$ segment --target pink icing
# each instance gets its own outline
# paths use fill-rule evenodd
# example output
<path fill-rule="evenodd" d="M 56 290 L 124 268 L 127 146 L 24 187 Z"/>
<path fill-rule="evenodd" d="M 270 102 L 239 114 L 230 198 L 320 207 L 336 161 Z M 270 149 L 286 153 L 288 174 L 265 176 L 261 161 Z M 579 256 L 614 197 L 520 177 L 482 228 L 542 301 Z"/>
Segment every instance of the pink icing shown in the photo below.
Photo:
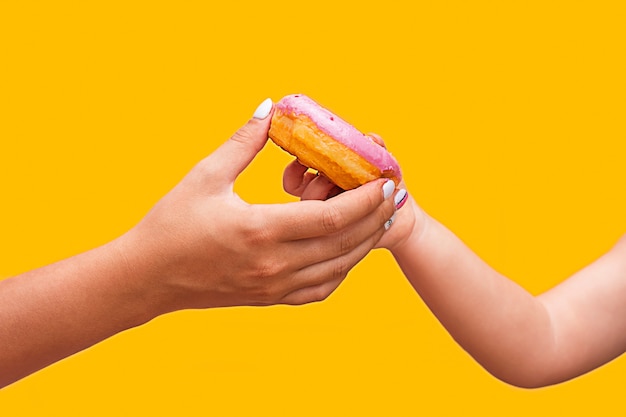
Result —
<path fill-rule="evenodd" d="M 314 101 L 308 97 L 302 94 L 287 95 L 275 104 L 276 108 L 286 113 L 291 113 L 297 115 L 304 115 L 308 117 L 317 125 L 319 129 L 343 144 L 360 155 L 372 164 L 382 171 L 391 171 L 395 173 L 398 178 L 401 178 L 400 168 L 394 157 L 383 147 L 377 144 L 373 139 L 359 131 L 347 122 L 319 105 Z"/>

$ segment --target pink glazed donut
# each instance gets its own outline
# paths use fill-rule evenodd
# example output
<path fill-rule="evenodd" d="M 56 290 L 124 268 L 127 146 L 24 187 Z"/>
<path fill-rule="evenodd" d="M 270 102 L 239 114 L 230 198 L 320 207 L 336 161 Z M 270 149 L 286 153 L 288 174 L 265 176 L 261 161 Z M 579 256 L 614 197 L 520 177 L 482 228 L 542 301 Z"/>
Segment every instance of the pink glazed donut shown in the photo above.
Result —
<path fill-rule="evenodd" d="M 304 165 L 319 171 L 344 190 L 352 189 L 378 178 L 390 178 L 398 185 L 401 179 L 401 173 L 398 163 L 386 149 L 345 121 L 302 94 L 287 95 L 276 103 L 268 136 L 279 146 L 296 157 Z"/>

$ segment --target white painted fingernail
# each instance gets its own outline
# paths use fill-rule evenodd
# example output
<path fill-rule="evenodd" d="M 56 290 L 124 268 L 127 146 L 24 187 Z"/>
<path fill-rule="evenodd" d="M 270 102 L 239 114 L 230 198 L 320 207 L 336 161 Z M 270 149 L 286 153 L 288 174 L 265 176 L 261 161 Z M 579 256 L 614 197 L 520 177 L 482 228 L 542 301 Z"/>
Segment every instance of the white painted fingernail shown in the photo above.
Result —
<path fill-rule="evenodd" d="M 253 115 L 253 118 L 260 119 L 265 119 L 269 114 L 272 108 L 273 103 L 271 99 L 272 98 L 267 98 L 258 106 Z"/>
<path fill-rule="evenodd" d="M 389 230 L 389 229 L 392 225 L 396 218 L 396 214 L 395 212 L 392 216 L 384 225 L 385 230 Z"/>
<path fill-rule="evenodd" d="M 398 209 L 402 207 L 407 200 L 408 194 L 406 190 L 405 189 L 401 189 L 396 194 L 394 198 L 394 202 L 396 209 Z"/>
<path fill-rule="evenodd" d="M 395 184 L 393 180 L 388 180 L 383 186 L 383 191 L 384 199 L 386 199 L 390 197 L 395 189 Z"/>

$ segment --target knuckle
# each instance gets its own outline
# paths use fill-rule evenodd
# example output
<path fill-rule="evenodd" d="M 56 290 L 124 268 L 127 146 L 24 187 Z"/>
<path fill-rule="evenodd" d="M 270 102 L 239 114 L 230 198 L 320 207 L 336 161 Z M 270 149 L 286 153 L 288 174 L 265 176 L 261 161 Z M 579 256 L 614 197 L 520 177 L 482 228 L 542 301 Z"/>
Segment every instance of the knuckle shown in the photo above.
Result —
<path fill-rule="evenodd" d="M 330 280 L 331 281 L 339 280 L 343 280 L 347 275 L 349 271 L 349 266 L 345 260 L 339 259 L 334 266 L 331 273 Z"/>
<path fill-rule="evenodd" d="M 266 225 L 266 221 L 263 217 L 255 215 L 253 211 L 248 214 L 248 220 L 242 226 L 242 231 L 245 241 L 249 247 L 258 249 L 259 248 L 266 247 L 271 245 L 274 237 L 273 228 Z"/>
<path fill-rule="evenodd" d="M 237 131 L 232 135 L 231 140 L 235 142 L 244 144 L 249 143 L 252 139 L 253 141 L 253 133 L 246 127 L 248 126 L 244 126 Z"/>
<path fill-rule="evenodd" d="M 282 262 L 275 259 L 265 259 L 258 262 L 255 268 L 255 278 L 258 280 L 266 280 L 270 278 L 274 277 L 278 275 L 282 272 L 284 268 Z"/>
<path fill-rule="evenodd" d="M 333 233 L 343 228 L 345 225 L 346 220 L 343 214 L 337 207 L 333 205 L 329 205 L 322 213 L 322 226 L 325 232 L 329 233 Z"/>
<path fill-rule="evenodd" d="M 356 245 L 356 239 L 353 234 L 346 232 L 341 232 L 338 237 L 339 243 L 338 253 L 341 255 L 345 254 L 351 251 Z"/>
<path fill-rule="evenodd" d="M 248 228 L 244 233 L 244 238 L 247 243 L 248 247 L 255 248 L 263 247 L 267 245 L 267 243 L 271 240 L 269 234 L 267 233 L 267 229 L 254 227 L 255 228 Z"/>

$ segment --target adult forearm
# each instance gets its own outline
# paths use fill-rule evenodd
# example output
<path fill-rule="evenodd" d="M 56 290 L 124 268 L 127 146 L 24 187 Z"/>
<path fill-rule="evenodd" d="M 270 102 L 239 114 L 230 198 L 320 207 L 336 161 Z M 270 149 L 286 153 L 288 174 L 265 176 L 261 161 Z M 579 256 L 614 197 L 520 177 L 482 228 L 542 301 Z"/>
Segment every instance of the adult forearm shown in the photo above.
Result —
<path fill-rule="evenodd" d="M 129 267 L 117 246 L 119 242 L 115 241 L 106 245 L 60 262 L 0 282 L 0 386 L 6 385 L 61 359 L 86 348 L 119 332 L 146 322 L 156 315 L 155 305 L 140 289 L 141 282 Z"/>

